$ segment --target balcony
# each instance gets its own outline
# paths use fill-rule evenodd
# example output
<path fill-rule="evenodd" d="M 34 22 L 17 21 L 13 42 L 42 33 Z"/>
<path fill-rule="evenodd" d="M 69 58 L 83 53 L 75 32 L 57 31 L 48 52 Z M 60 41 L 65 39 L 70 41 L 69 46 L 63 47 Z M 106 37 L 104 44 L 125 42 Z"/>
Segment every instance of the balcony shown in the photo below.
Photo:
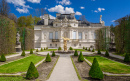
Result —
<path fill-rule="evenodd" d="M 52 42 L 60 42 L 60 40 L 58 39 L 52 39 Z"/>

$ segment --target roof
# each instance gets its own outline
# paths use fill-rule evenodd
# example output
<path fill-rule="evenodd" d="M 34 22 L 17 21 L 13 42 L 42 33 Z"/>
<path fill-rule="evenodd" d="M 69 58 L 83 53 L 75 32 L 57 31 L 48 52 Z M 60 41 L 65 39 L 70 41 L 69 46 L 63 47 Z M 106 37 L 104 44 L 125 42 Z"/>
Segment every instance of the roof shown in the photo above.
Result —
<path fill-rule="evenodd" d="M 70 14 L 61 14 L 60 16 L 56 16 L 58 17 L 56 18 L 61 20 L 65 18 L 65 15 L 67 19 L 74 19 L 75 17 Z"/>
<path fill-rule="evenodd" d="M 48 25 L 54 26 L 53 25 L 53 23 L 54 19 L 49 19 L 48 21 Z M 44 25 L 44 19 L 43 19 L 39 21 L 38 20 L 37 25 Z"/>

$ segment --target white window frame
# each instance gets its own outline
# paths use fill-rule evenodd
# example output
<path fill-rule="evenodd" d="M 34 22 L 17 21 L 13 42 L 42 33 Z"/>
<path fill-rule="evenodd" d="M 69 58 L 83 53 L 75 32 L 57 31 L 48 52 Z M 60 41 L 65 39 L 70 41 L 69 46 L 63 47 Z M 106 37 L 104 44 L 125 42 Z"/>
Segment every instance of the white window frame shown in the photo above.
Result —
<path fill-rule="evenodd" d="M 49 39 L 53 39 L 53 32 L 49 32 Z M 52 33 L 52 37 L 51 35 Z"/>

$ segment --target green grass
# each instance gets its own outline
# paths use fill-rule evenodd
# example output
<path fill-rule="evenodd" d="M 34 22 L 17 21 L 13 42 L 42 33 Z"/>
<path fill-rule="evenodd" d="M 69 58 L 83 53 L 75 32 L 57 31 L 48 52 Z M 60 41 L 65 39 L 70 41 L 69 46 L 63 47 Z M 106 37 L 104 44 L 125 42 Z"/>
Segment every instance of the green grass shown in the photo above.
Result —
<path fill-rule="evenodd" d="M 25 81 L 25 78 L 23 78 L 22 76 L 19 76 L 19 77 L 0 77 L 0 81 Z M 27 80 L 26 81 L 27 81 Z M 29 81 L 29 80 L 28 80 Z"/>
<path fill-rule="evenodd" d="M 125 74 L 126 72 L 126 74 L 130 73 L 130 66 L 125 65 L 121 63 L 113 61 L 103 57 L 96 55 L 98 56 L 86 56 L 85 58 L 91 62 L 92 63 L 94 58 L 97 58 L 99 64 L 102 71 L 107 72 L 118 74 L 122 74 L 120 73 Z"/>
<path fill-rule="evenodd" d="M 40 48 L 40 52 L 49 51 L 56 51 L 58 49 L 50 49 L 41 51 L 41 50 Z"/>
<path fill-rule="evenodd" d="M 31 51 L 29 50 L 24 50 L 27 51 Z M 33 51 L 35 50 L 34 48 Z"/>
<path fill-rule="evenodd" d="M 125 54 L 124 54 L 112 53 L 112 54 L 121 56 L 125 57 Z"/>
<path fill-rule="evenodd" d="M 74 50 L 86 52 L 88 50 L 80 49 L 74 49 Z"/>
<path fill-rule="evenodd" d="M 30 55 L 30 56 L 16 61 L 6 64 L 5 64 L 1 66 L 0 67 L 0 73 L 15 73 L 22 72 L 26 72 L 29 66 L 31 61 L 35 64 L 42 60 L 42 59 L 46 57 L 41 56 L 38 56 L 34 54 Z"/>

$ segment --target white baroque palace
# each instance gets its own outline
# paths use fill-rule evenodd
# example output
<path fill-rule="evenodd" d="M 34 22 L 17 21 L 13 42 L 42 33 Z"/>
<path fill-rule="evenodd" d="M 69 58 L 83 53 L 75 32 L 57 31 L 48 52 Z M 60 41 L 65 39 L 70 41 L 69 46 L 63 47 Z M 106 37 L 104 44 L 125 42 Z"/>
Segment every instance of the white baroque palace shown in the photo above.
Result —
<path fill-rule="evenodd" d="M 83 46 L 86 47 L 90 47 L 95 46 L 95 30 L 97 30 L 97 29 L 105 27 L 104 25 L 104 21 L 102 21 L 101 15 L 100 18 L 100 22 L 98 23 L 92 23 L 85 21 L 76 20 L 75 15 L 74 13 L 68 14 L 63 14 L 57 13 L 56 15 L 56 19 L 49 19 L 49 15 L 48 14 L 44 14 L 44 19 L 43 19 L 40 21 L 38 21 L 37 25 L 34 26 L 34 44 L 35 48 L 41 48 L 48 47 L 50 48 L 63 47 L 63 41 L 62 37 L 66 37 L 70 39 L 72 39 L 68 41 L 67 46 L 70 47 L 70 46 L 74 48 L 82 48 Z"/>

